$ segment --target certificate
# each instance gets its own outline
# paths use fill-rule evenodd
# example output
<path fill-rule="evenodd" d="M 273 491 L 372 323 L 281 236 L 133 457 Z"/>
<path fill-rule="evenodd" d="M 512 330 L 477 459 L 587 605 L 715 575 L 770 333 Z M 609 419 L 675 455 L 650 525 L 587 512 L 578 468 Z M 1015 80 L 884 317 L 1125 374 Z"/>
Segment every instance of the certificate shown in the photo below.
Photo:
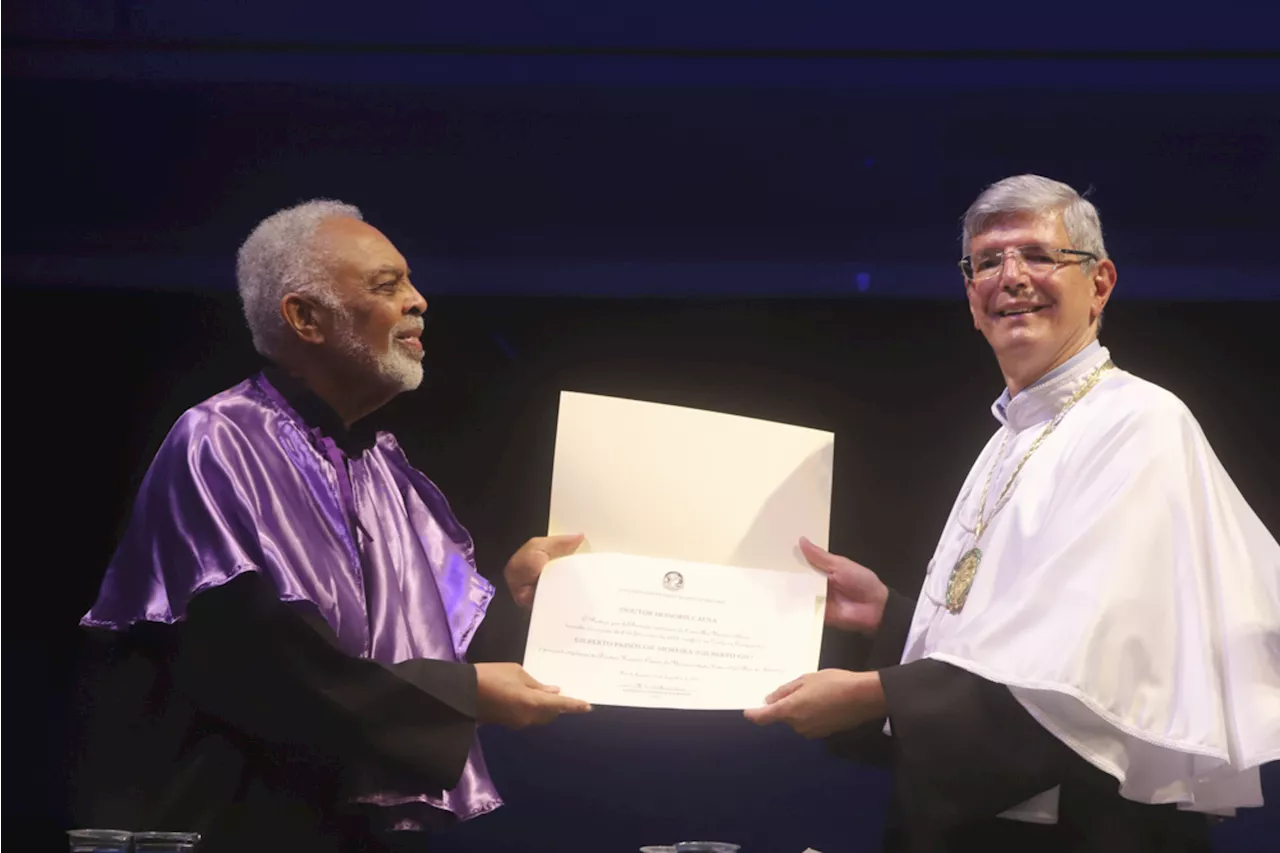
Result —
<path fill-rule="evenodd" d="M 596 704 L 689 709 L 740 709 L 762 705 L 765 696 L 783 683 L 815 668 L 821 639 L 824 579 L 814 573 L 741 568 L 620 554 L 574 554 L 548 566 L 540 580 L 524 667 L 542 682 L 558 685 L 564 693 Z"/>
<path fill-rule="evenodd" d="M 830 432 L 726 414 L 619 398 L 566 392 L 561 395 L 551 495 L 550 533 L 586 533 L 586 539 L 576 555 L 551 562 L 541 574 L 523 666 L 536 678 L 592 703 L 664 708 L 735 709 L 757 706 L 776 686 L 817 667 L 826 589 L 825 576 L 809 567 L 796 543 L 802 534 L 822 547 L 827 546 L 834 438 Z"/>

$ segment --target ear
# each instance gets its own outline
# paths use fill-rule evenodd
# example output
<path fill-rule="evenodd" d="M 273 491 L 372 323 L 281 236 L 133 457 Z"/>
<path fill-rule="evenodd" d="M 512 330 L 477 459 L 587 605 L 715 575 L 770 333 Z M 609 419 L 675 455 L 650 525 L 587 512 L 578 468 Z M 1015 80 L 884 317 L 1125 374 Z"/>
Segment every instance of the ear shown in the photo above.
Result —
<path fill-rule="evenodd" d="M 280 307 L 282 316 L 287 324 L 292 328 L 300 340 L 308 343 L 319 344 L 325 341 L 325 334 L 322 321 L 328 317 L 329 310 L 299 293 L 289 293 L 282 298 Z"/>
<path fill-rule="evenodd" d="M 1090 322 L 1096 321 L 1103 312 L 1116 284 L 1118 276 L 1117 269 L 1112 260 L 1108 259 L 1098 263 L 1092 275 L 1092 284 L 1093 290 L 1091 304 Z"/>

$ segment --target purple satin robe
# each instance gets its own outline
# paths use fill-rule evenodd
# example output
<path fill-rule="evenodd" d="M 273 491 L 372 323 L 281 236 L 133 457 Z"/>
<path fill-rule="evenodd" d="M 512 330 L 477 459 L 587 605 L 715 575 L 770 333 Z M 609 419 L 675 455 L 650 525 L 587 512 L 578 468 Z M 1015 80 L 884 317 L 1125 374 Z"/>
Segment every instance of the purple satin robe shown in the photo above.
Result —
<path fill-rule="evenodd" d="M 374 445 L 351 457 L 318 428 L 310 427 L 263 374 L 259 374 L 185 412 L 170 431 L 146 475 L 127 531 L 110 564 L 96 602 L 80 624 L 120 631 L 139 621 L 172 623 L 183 619 L 191 597 L 248 571 L 262 572 L 274 582 L 283 601 L 311 602 L 328 622 L 345 652 L 390 664 L 416 658 L 462 661 L 495 589 L 475 569 L 472 538 L 455 517 L 442 493 L 427 477 L 411 466 L 392 434 L 380 432 Z M 442 796 L 412 791 L 381 791 L 360 799 L 382 807 L 395 828 L 412 828 L 445 816 L 438 809 L 465 820 L 503 805 L 489 776 L 478 740 L 472 744 L 459 784 Z"/>

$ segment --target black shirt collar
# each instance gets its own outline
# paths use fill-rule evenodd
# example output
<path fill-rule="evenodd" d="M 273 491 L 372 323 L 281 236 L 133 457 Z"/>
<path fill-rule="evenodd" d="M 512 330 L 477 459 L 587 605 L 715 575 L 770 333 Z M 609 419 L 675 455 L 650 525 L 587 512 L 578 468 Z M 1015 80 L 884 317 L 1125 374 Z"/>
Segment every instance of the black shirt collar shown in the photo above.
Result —
<path fill-rule="evenodd" d="M 349 456 L 358 456 L 376 444 L 377 428 L 371 416 L 364 418 L 347 429 L 339 415 L 301 380 L 273 363 L 263 369 L 264 376 L 305 422 L 310 427 L 329 437 Z"/>

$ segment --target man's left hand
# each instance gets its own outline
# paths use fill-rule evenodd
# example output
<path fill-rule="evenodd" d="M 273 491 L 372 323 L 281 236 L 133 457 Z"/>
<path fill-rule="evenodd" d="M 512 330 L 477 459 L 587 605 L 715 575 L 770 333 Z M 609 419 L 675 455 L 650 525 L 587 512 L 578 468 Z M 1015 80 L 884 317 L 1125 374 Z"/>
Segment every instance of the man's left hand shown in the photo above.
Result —
<path fill-rule="evenodd" d="M 521 607 L 531 607 L 536 586 L 543 569 L 550 560 L 570 555 L 575 552 L 584 539 L 584 534 L 563 534 L 554 536 L 536 537 L 529 540 L 509 559 L 504 571 L 504 576 L 515 602 Z"/>
<path fill-rule="evenodd" d="M 766 706 L 744 710 L 744 717 L 759 725 L 784 722 L 805 738 L 821 738 L 842 730 L 855 727 L 885 714 L 885 700 L 878 672 L 856 672 L 839 669 L 826 669 L 806 674 L 782 686 L 765 698 Z"/>

